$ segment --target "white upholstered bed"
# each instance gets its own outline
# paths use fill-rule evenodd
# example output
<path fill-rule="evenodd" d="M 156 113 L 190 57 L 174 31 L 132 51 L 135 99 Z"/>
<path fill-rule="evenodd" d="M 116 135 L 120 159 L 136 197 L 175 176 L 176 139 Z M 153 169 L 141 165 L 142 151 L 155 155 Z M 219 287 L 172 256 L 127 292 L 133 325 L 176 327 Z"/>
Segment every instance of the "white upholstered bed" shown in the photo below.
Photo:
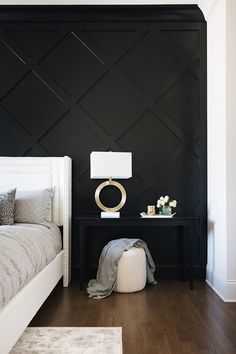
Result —
<path fill-rule="evenodd" d="M 55 258 L 47 265 L 16 294 L 0 311 L 0 353 L 5 354 L 9 352 L 15 343 L 63 275 L 63 284 L 66 288 L 70 282 L 71 266 L 71 164 L 71 159 L 68 157 L 0 157 L 0 190 L 7 190 L 15 187 L 21 190 L 36 190 L 44 188 L 54 188 L 54 193 L 52 211 L 52 219 L 55 224 L 63 227 L 63 250 L 57 254 Z"/>

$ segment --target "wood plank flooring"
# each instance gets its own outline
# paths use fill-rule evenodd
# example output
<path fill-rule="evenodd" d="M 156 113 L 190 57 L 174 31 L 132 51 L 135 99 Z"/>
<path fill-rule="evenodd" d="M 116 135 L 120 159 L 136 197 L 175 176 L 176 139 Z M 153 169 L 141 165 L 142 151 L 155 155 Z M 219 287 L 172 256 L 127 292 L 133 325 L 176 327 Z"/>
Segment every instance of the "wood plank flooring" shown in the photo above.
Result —
<path fill-rule="evenodd" d="M 60 285 L 56 287 L 50 296 L 32 321 L 30 326 L 123 326 L 123 346 L 124 354 L 178 354 L 182 353 L 201 354 L 236 354 L 236 303 L 225 303 L 203 282 L 195 282 L 195 288 L 192 293 L 188 288 L 188 284 L 180 281 L 162 281 L 155 287 L 150 286 L 141 292 L 129 294 L 115 294 L 103 300 L 89 300 L 84 290 L 80 292 L 78 282 L 73 281 L 69 288 L 64 288 Z"/>

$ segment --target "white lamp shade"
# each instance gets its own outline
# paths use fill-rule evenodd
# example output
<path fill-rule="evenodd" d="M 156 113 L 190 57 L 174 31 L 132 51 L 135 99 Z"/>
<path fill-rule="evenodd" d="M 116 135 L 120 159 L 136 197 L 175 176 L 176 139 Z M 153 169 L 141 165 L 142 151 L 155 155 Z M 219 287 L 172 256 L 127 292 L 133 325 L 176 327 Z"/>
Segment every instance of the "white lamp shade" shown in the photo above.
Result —
<path fill-rule="evenodd" d="M 132 177 L 132 153 L 128 152 L 92 152 L 90 155 L 90 179 L 104 179 L 108 178 L 127 179 Z"/>

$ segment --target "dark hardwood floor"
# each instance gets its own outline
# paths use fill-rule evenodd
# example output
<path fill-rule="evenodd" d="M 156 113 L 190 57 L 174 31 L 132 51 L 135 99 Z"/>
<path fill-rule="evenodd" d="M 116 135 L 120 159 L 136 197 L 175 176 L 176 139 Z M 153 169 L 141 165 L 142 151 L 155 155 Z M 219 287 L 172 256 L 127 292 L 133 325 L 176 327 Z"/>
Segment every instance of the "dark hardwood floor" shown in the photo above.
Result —
<path fill-rule="evenodd" d="M 150 286 L 141 292 L 129 294 L 115 294 L 103 300 L 89 300 L 84 290 L 80 292 L 78 282 L 73 281 L 69 288 L 63 288 L 59 284 L 55 289 L 32 321 L 30 326 L 123 326 L 123 346 L 124 354 L 173 354 L 184 353 L 209 354 L 213 353 L 226 354 L 236 354 L 236 303 L 225 303 L 203 282 L 195 282 L 195 289 L 191 292 L 188 288 L 188 284 L 180 281 L 162 281 L 155 287 Z"/>

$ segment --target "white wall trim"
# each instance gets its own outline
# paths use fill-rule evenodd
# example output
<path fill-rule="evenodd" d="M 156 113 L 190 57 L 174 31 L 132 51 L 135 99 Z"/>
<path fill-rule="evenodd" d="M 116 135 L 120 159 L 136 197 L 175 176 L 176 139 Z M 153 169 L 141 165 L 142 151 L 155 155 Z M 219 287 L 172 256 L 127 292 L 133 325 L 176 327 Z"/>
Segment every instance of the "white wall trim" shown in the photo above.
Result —
<path fill-rule="evenodd" d="M 141 0 L 0 0 L 0 5 L 57 5 L 123 5 L 166 5 L 170 4 L 175 5 L 194 4 L 198 3 L 198 0 L 161 0 L 145 0 L 147 1 Z M 206 2 L 211 0 L 203 0 Z"/>
<path fill-rule="evenodd" d="M 209 18 L 215 7 L 218 0 L 197 0 L 196 2 L 204 14 L 206 21 Z"/>
<path fill-rule="evenodd" d="M 208 18 L 218 0 L 0 0 L 0 5 L 169 5 L 167 4 L 174 5 L 180 5 L 197 4 L 203 12 L 206 19 Z"/>
<path fill-rule="evenodd" d="M 213 11 L 215 7 L 218 0 L 212 0 L 212 2 L 211 6 L 210 6 L 207 14 L 206 17 L 208 19 Z"/>
<path fill-rule="evenodd" d="M 206 282 L 216 293 L 224 302 L 236 302 L 236 281 L 234 280 L 228 280 L 226 281 L 216 274 L 215 271 L 207 267 L 206 271 L 207 273 L 207 277 Z"/>
<path fill-rule="evenodd" d="M 200 7 L 204 14 L 205 18 L 207 18 L 217 0 L 0 0 L 0 5 L 169 5 L 181 5 L 196 4 Z"/>
<path fill-rule="evenodd" d="M 224 292 L 224 280 L 216 274 L 214 270 L 207 266 L 206 271 L 206 282 L 217 294 L 225 303 L 225 298 L 223 294 Z"/>

